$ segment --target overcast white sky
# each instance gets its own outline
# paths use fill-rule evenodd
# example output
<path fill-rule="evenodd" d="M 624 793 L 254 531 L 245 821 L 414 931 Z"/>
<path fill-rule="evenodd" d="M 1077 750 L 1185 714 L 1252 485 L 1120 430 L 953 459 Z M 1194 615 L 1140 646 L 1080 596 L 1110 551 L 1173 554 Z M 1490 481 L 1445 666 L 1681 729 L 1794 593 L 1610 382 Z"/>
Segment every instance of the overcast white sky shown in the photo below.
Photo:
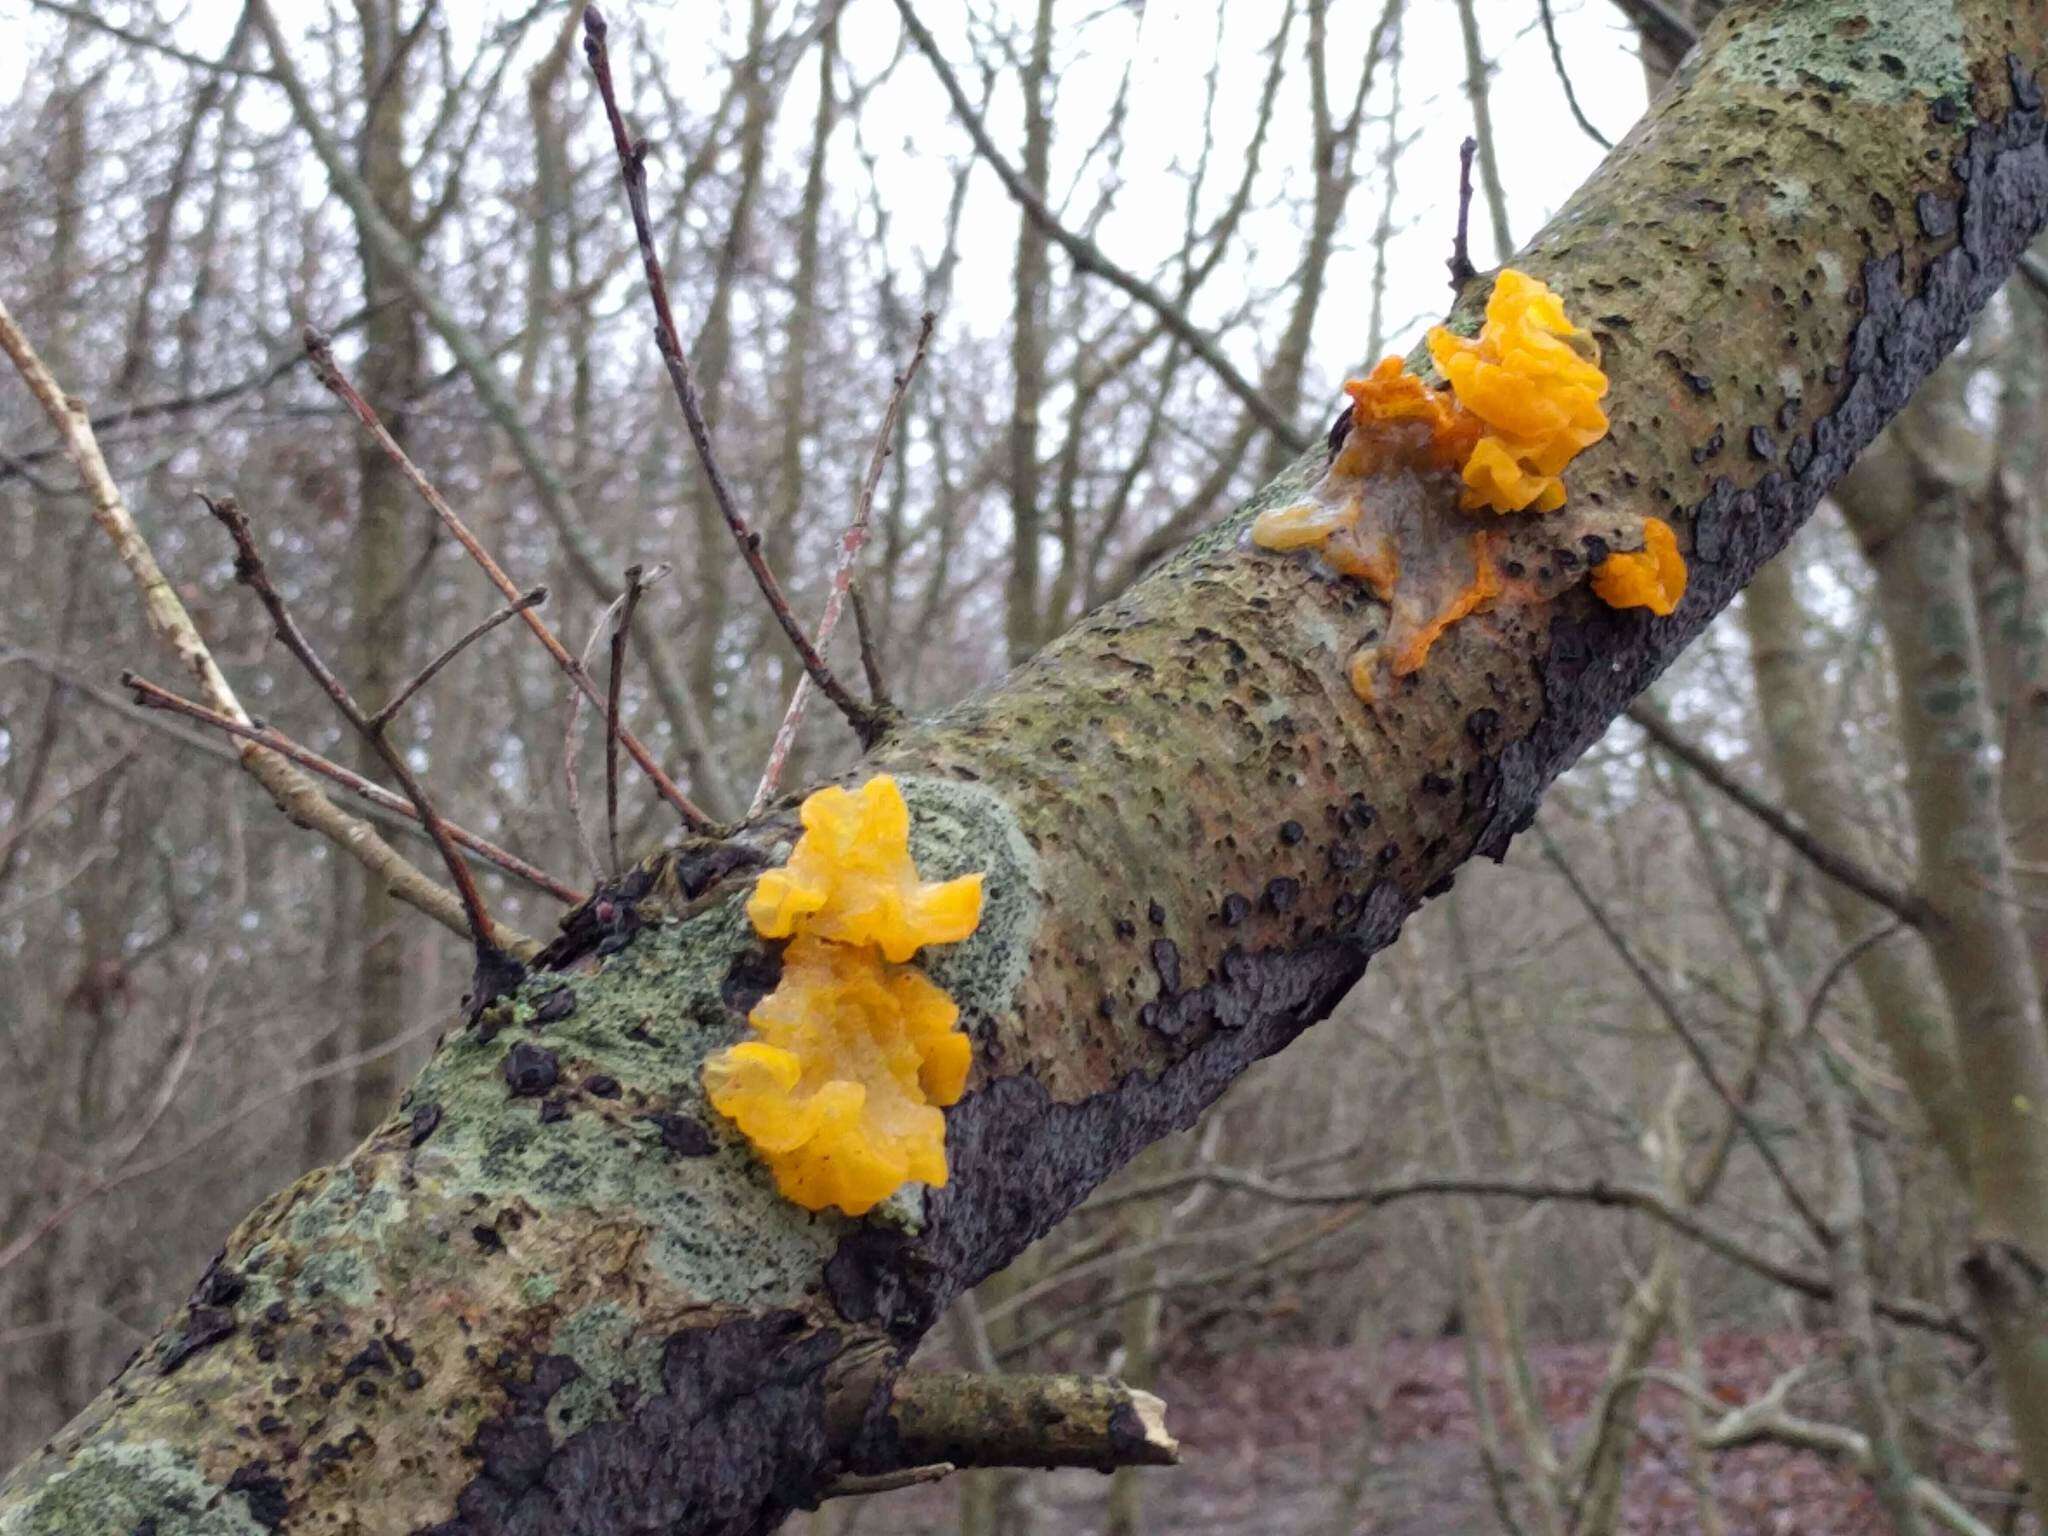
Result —
<path fill-rule="evenodd" d="M 1058 121 L 1053 184 L 1070 187 L 1079 158 L 1095 143 L 1127 63 L 1132 71 L 1131 106 L 1117 171 L 1125 186 L 1098 242 L 1121 264 L 1145 272 L 1179 246 L 1185 186 L 1173 173 L 1199 146 L 1205 77 L 1222 7 L 1224 57 L 1210 188 L 1219 205 L 1242 165 L 1280 0 L 1065 0 L 1058 50 Z M 1402 25 L 1400 132 L 1411 141 L 1401 159 L 1387 310 L 1390 346 L 1404 346 L 1442 311 L 1447 295 L 1443 265 L 1454 215 L 1457 143 L 1469 129 L 1462 48 L 1454 0 L 1408 0 Z M 1482 35 L 1494 64 L 1492 104 L 1516 240 L 1533 232 L 1597 163 L 1603 152 L 1570 120 L 1532 0 L 1477 0 Z M 911 56 L 869 104 L 865 121 L 902 251 L 936 248 L 953 165 L 969 148 L 930 69 Z M 623 37 L 614 47 L 623 73 L 664 67 L 680 90 L 704 89 L 742 45 L 742 0 L 608 0 L 614 23 L 637 20 L 660 45 L 654 50 Z M 1553 0 L 1559 34 L 1583 104 L 1608 136 L 1618 138 L 1641 111 L 1645 92 L 1630 32 L 1608 0 Z M 1371 235 L 1380 211 L 1377 169 L 1369 171 L 1354 198 L 1313 359 L 1325 389 L 1366 360 Z M 972 184 L 953 321 L 992 334 L 1004 325 L 1017 216 L 994 177 L 983 171 Z M 1297 18 L 1289 76 L 1264 164 L 1304 185 L 1307 105 L 1299 55 L 1305 24 Z M 890 0 L 849 0 L 841 33 L 846 57 L 860 77 L 871 77 L 897 49 L 898 22 Z M 1258 244 L 1253 269 L 1218 273 L 1204 299 L 1209 316 L 1242 300 L 1248 289 L 1281 287 L 1297 256 L 1285 216 L 1266 223 L 1283 237 Z M 1332 96 L 1349 101 L 1379 0 L 1336 0 L 1331 9 Z M 781 105 L 776 155 L 795 165 L 808 144 L 816 71 L 801 69 Z M 189 0 L 176 40 L 202 55 L 222 46 L 242 0 Z M 966 78 L 975 78 L 959 0 L 924 0 L 923 13 Z M 502 0 L 442 0 L 442 11 L 469 37 L 518 8 Z M 1002 79 L 988 117 L 1000 143 L 1018 145 L 1016 90 Z M 0 0 L 0 33 L 62 25 L 24 0 Z M 0 50 L 0 91 L 19 92 L 27 49 Z M 834 141 L 835 173 L 851 186 L 861 178 L 849 131 Z M 320 25 L 328 8 L 311 0 L 272 0 L 282 16 Z M 1474 256 L 1484 264 L 1495 255 L 1484 210 L 1474 207 Z M 1386 112 L 1394 72 L 1382 69 L 1369 111 Z M 119 23 L 135 19 L 125 0 L 98 0 L 102 15 Z M 263 86 L 244 94 L 244 112 L 262 115 Z M 996 0 L 1017 10 L 1024 31 L 1033 0 Z M 1376 155 L 1384 127 L 1366 129 Z M 1245 227 L 1261 229 L 1256 206 Z"/>

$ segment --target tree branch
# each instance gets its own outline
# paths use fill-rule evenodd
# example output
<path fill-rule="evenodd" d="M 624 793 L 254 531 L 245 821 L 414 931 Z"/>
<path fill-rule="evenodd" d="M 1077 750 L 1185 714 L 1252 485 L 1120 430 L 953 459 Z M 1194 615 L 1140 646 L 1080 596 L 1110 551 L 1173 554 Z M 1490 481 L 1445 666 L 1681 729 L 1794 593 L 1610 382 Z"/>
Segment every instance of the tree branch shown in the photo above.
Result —
<path fill-rule="evenodd" d="M 215 500 L 202 494 L 201 498 L 230 535 L 236 549 L 235 576 L 254 593 L 270 617 L 276 635 L 322 689 L 338 711 L 383 760 L 405 794 L 441 854 L 461 900 L 481 971 L 509 958 L 502 949 L 480 892 L 424 787 L 382 727 L 374 723 L 337 676 L 325 665 L 311 642 L 297 624 L 269 576 L 249 524 L 232 496 Z"/>
<path fill-rule="evenodd" d="M 1814 835 L 1783 811 L 1746 787 L 1714 759 L 1675 730 L 1652 703 L 1640 700 L 1626 710 L 1630 721 L 1644 731 L 1656 745 L 1710 784 L 1713 788 L 1772 831 L 1821 872 L 1888 911 L 1910 928 L 1925 929 L 1934 919 L 1922 898 L 1860 865 Z"/>
<path fill-rule="evenodd" d="M 1156 287 L 1114 263 L 1092 242 L 1068 230 L 997 147 L 930 32 L 918 17 L 911 0 L 895 0 L 906 30 L 933 68 L 980 157 L 990 166 L 1024 214 L 1065 252 L 1077 270 L 1100 277 L 1154 313 L 1169 331 L 1193 352 L 1270 432 L 1296 454 L 1305 451 L 1312 441 L 1237 370 L 1212 339 Z"/>
<path fill-rule="evenodd" d="M 150 629 L 172 650 L 195 680 L 208 707 L 244 726 L 250 720 L 133 519 L 101 453 L 85 405 L 63 391 L 0 300 L 0 343 L 63 442 L 65 451 L 82 479 L 96 519 L 137 587 Z M 456 933 L 467 935 L 467 923 L 460 899 L 431 880 L 362 821 L 343 812 L 312 781 L 282 757 L 249 741 L 237 754 L 242 766 L 261 784 L 287 818 L 326 837 L 384 882 L 395 896 Z"/>
<path fill-rule="evenodd" d="M 390 701 L 369 717 L 371 726 L 380 729 L 394 717 L 407 701 L 468 647 L 525 610 L 543 605 L 549 594 L 546 586 L 537 586 L 475 625 L 445 649 L 414 676 L 395 691 Z"/>
<path fill-rule="evenodd" d="M 851 724 L 865 748 L 873 745 L 882 727 L 873 709 L 854 697 L 837 678 L 797 622 L 778 581 L 762 556 L 760 539 L 743 516 L 716 456 L 692 370 L 677 331 L 647 207 L 644 162 L 646 143 L 631 141 L 617 102 L 605 45 L 607 25 L 599 9 L 592 5 L 584 10 L 585 50 L 600 91 L 627 193 L 651 303 L 655 311 L 657 346 L 717 508 L 763 598 L 812 681 Z"/>
<path fill-rule="evenodd" d="M 843 534 L 827 597 L 814 642 L 821 654 L 836 630 L 868 532 L 876 491 L 892 445 L 902 404 L 926 356 L 936 317 L 928 310 L 923 314 L 913 353 L 903 372 L 895 377 L 850 524 Z M 806 707 L 809 677 L 799 678 L 773 742 L 764 772 L 748 812 L 757 816 L 774 794 Z M 871 645 L 863 638 L 862 657 L 874 710 L 885 709 L 884 698 L 876 686 L 877 676 Z M 856 607 L 856 624 L 863 623 Z"/>
<path fill-rule="evenodd" d="M 122 673 L 122 684 L 134 691 L 135 703 L 148 709 L 181 715 L 229 735 L 260 746 L 340 785 L 378 808 L 419 822 L 419 809 L 407 799 L 314 752 L 267 725 L 239 720 L 168 691 L 130 671 Z M 587 894 L 460 826 L 443 821 L 451 839 L 495 867 L 573 906 L 584 900 Z M 512 952 L 524 960 L 539 946 L 532 940 L 499 926 L 502 943 L 519 945 Z"/>
<path fill-rule="evenodd" d="M 531 604 L 520 606 L 521 592 L 436 488 L 389 433 L 372 408 L 339 367 L 325 336 L 309 328 L 304 340 L 319 381 L 347 407 L 407 479 L 447 529 L 505 598 L 573 684 L 595 703 L 601 698 L 586 669 L 571 656 Z M 682 792 L 639 739 L 622 726 L 620 738 L 629 754 L 687 826 L 699 832 L 713 829 L 713 821 Z"/>

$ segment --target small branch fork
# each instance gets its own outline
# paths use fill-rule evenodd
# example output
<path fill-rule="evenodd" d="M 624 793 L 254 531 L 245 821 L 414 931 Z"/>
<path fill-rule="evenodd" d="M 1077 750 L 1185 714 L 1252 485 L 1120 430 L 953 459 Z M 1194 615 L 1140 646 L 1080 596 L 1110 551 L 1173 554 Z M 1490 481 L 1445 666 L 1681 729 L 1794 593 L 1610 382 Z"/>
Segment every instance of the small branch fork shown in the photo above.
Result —
<path fill-rule="evenodd" d="M 440 852 L 463 905 L 477 953 L 480 974 L 517 965 L 500 947 L 492 922 L 468 866 L 432 801 L 381 723 L 366 713 L 338 677 L 326 666 L 271 581 L 247 519 L 232 496 L 217 500 L 201 495 L 203 501 L 228 532 L 236 548 L 236 578 L 253 591 L 268 613 L 276 634 L 330 698 L 336 708 L 379 754 L 417 811 L 419 819 Z"/>
<path fill-rule="evenodd" d="M 644 163 L 647 145 L 630 137 L 617 101 L 605 41 L 609 25 L 593 5 L 584 12 L 585 50 L 601 95 L 620 165 L 655 317 L 657 345 L 716 504 L 760 592 L 810 678 L 852 725 L 864 748 L 875 744 L 887 722 L 880 712 L 859 700 L 840 682 L 800 626 L 761 551 L 761 541 L 738 508 L 733 492 L 716 458 L 691 366 L 680 342 L 648 212 Z"/>
<path fill-rule="evenodd" d="M 407 799 L 309 749 L 266 724 L 245 722 L 169 691 L 129 670 L 120 678 L 140 706 L 183 717 L 267 749 L 305 769 L 325 777 L 373 805 L 418 820 L 419 809 Z M 458 825 L 442 822 L 452 840 L 497 868 L 573 906 L 581 903 L 588 894 Z"/>
<path fill-rule="evenodd" d="M 859 557 L 868 536 L 874 500 L 892 445 L 904 400 L 927 355 L 936 317 L 928 310 L 922 316 L 914 351 L 904 370 L 895 378 L 851 521 L 842 536 L 838 557 L 814 643 L 821 655 L 835 632 L 853 585 Z M 808 701 L 810 677 L 799 678 L 777 732 L 761 779 L 748 814 L 759 814 L 776 790 Z M 866 620 L 856 597 L 855 617 L 862 644 L 862 661 L 872 699 L 871 714 L 889 713 Z"/>
<path fill-rule="evenodd" d="M 595 704 L 603 700 L 585 668 L 573 657 L 531 605 L 521 606 L 522 593 L 395 440 L 337 364 L 327 338 L 310 327 L 303 336 L 307 354 L 321 383 L 349 409 L 498 590 L 574 685 Z M 620 744 L 692 831 L 715 831 L 714 820 L 687 797 L 634 734 L 621 724 L 618 730 Z"/>
<path fill-rule="evenodd" d="M 1457 213 L 1452 254 L 1447 261 L 1454 297 L 1462 296 L 1465 287 L 1478 275 L 1469 253 L 1469 221 L 1473 197 L 1472 170 L 1477 147 L 1477 138 L 1468 135 L 1461 143 L 1459 151 L 1459 187 Z"/>
<path fill-rule="evenodd" d="M 390 700 L 370 718 L 371 726 L 380 729 L 396 716 L 406 702 L 467 648 L 518 614 L 545 603 L 550 593 L 545 586 L 538 586 L 474 626 L 418 672 L 415 676 L 396 691 Z"/>

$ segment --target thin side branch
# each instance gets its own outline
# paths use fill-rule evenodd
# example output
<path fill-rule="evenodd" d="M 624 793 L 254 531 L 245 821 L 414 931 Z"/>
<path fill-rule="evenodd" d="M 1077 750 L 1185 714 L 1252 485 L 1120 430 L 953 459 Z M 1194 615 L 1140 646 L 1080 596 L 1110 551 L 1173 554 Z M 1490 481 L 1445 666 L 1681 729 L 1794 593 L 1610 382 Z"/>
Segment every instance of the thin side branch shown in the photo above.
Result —
<path fill-rule="evenodd" d="M 520 613 L 545 603 L 550 593 L 544 585 L 536 587 L 474 626 L 431 661 L 396 691 L 390 700 L 370 718 L 371 726 L 380 729 L 392 719 L 409 699 L 432 680 L 439 672 L 471 645 Z"/>
<path fill-rule="evenodd" d="M 1544 857 L 1560 875 L 1617 956 L 1675 1034 L 1704 1079 L 1739 1125 L 1774 1177 L 1790 1206 L 1824 1249 L 1831 1243 L 1831 1230 L 1793 1178 L 1769 1140 L 1737 1094 L 1725 1082 L 1677 1001 L 1640 959 L 1602 905 L 1580 879 L 1563 852 L 1540 825 L 1535 828 Z"/>
<path fill-rule="evenodd" d="M 129 671 L 122 674 L 121 683 L 133 691 L 135 703 L 149 709 L 179 715 L 268 750 L 330 780 L 379 809 L 419 821 L 418 808 L 402 796 L 309 749 L 268 725 L 240 720 L 183 697 Z M 452 840 L 496 868 L 571 905 L 581 904 L 587 894 L 456 824 L 443 821 Z"/>
<path fill-rule="evenodd" d="M 1721 794 L 1770 829 L 1821 872 L 1888 911 L 1909 927 L 1925 930 L 1935 919 L 1929 907 L 1917 894 L 1900 887 L 1839 852 L 1778 808 L 1740 783 L 1721 764 L 1675 730 L 1655 708 L 1639 702 L 1628 709 L 1628 718 L 1645 732 L 1658 747 L 1698 775 Z"/>
<path fill-rule="evenodd" d="M 414 807 L 441 854 L 461 900 L 481 966 L 502 952 L 490 917 L 473 878 L 427 793 L 385 731 L 373 723 L 338 677 L 327 667 L 296 622 L 268 574 L 247 519 L 233 497 L 201 498 L 230 535 L 237 551 L 236 578 L 253 591 L 269 615 L 275 633 L 332 701 L 336 708 L 381 757 Z"/>
<path fill-rule="evenodd" d="M 509 602 L 517 603 L 522 593 L 393 437 L 338 365 L 326 337 L 309 327 L 303 340 L 319 381 L 347 406 L 452 535 Z M 687 825 L 699 833 L 714 830 L 714 821 L 685 795 L 635 735 L 621 725 L 620 740 L 627 752 Z M 518 614 L 572 683 L 595 703 L 601 698 L 587 672 L 530 606 Z"/>
<path fill-rule="evenodd" d="M 1551 0 L 1538 0 L 1541 21 L 1554 69 L 1573 117 L 1583 131 L 1605 150 L 1611 150 L 1614 144 L 1588 118 L 1580 103 L 1558 39 Z"/>
<path fill-rule="evenodd" d="M 903 372 L 896 376 L 859 493 L 854 516 L 842 536 L 828 594 L 814 641 L 821 654 L 836 631 L 870 527 L 875 495 L 892 446 L 905 397 L 926 357 L 935 322 L 933 312 L 924 312 L 913 353 Z M 764 772 L 748 814 L 758 814 L 775 792 L 809 700 L 808 676 L 798 679 L 784 717 L 774 739 Z M 876 709 L 883 707 L 876 689 L 872 651 L 864 642 L 862 656 Z"/>
<path fill-rule="evenodd" d="M 1780 1261 L 1714 1226 L 1659 1189 L 1596 1179 L 1581 1181 L 1477 1175 L 1426 1175 L 1324 1190 L 1302 1190 L 1251 1171 L 1210 1164 L 1132 1186 L 1090 1203 L 1091 1212 L 1141 1199 L 1165 1197 L 1200 1183 L 1248 1193 L 1266 1202 L 1288 1205 L 1377 1208 L 1413 1199 L 1448 1196 L 1498 1197 L 1532 1203 L 1557 1201 L 1631 1210 L 1654 1218 L 1718 1256 L 1800 1294 L 1827 1302 L 1835 1297 L 1835 1286 L 1827 1275 Z M 1873 1309 L 1897 1323 L 1972 1343 L 1976 1335 L 1960 1318 L 1916 1299 L 1875 1297 Z"/>
<path fill-rule="evenodd" d="M 844 715 L 866 748 L 879 736 L 880 724 L 875 712 L 842 685 L 800 627 L 779 584 L 761 552 L 761 540 L 743 516 L 714 451 L 693 372 L 677 331 L 662 266 L 656 249 L 646 197 L 645 142 L 630 138 L 617 100 L 605 44 L 607 23 L 594 5 L 584 13 L 585 50 L 602 97 L 631 210 L 650 299 L 655 312 L 657 345 L 715 502 L 762 596 L 812 681 Z"/>
<path fill-rule="evenodd" d="M 0 301 L 0 343 L 62 441 L 63 448 L 83 482 L 95 518 L 136 586 L 150 630 L 173 651 L 211 709 L 243 726 L 250 720 L 136 523 L 110 473 L 83 403 L 67 396 Z M 327 838 L 366 868 L 396 896 L 454 932 L 467 934 L 466 916 L 458 898 L 411 863 L 366 823 L 344 812 L 286 758 L 247 739 L 236 756 L 290 820 Z M 526 952 L 539 948 L 531 939 L 506 933 L 507 946 Z"/>
<path fill-rule="evenodd" d="M 1452 253 L 1447 262 L 1454 298 L 1462 295 L 1464 288 L 1478 275 L 1469 253 L 1469 222 L 1473 194 L 1472 169 L 1479 141 L 1469 134 L 1462 140 L 1459 151 L 1459 172 L 1457 210 Z"/>
<path fill-rule="evenodd" d="M 878 708 L 893 711 L 895 707 L 889 697 L 877 642 L 861 584 L 856 580 L 849 588 L 849 597 L 852 607 L 859 644 L 861 661 L 871 700 Z"/>
<path fill-rule="evenodd" d="M 911 1466 L 946 1462 L 958 1467 L 1084 1467 L 1105 1472 L 1126 1466 L 1168 1466 L 1179 1462 L 1179 1444 L 1166 1428 L 1164 1403 L 1155 1396 L 1108 1377 L 906 1372 L 894 1382 L 888 1411 L 896 1434 L 891 1450 Z"/>
<path fill-rule="evenodd" d="M 1092 242 L 1068 230 L 996 146 L 935 40 L 916 13 L 910 0 L 895 0 L 906 30 L 932 67 L 981 158 L 991 167 L 1027 218 L 1062 248 L 1077 270 L 1100 277 L 1154 313 L 1169 332 L 1201 360 L 1260 423 L 1297 454 L 1306 451 L 1313 439 L 1305 434 L 1237 370 L 1212 339 L 1156 287 L 1114 263 Z"/>

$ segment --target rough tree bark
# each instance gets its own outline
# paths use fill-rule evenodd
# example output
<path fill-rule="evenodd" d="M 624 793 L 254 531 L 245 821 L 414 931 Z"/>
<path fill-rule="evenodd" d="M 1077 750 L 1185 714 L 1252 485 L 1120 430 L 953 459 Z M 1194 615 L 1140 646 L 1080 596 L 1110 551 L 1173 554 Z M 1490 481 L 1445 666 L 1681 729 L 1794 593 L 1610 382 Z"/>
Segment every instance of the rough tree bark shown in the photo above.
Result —
<path fill-rule="evenodd" d="M 1314 456 L 988 692 L 883 742 L 856 771 L 897 773 L 913 806 L 915 854 L 930 877 L 987 871 L 988 913 L 974 937 L 930 959 L 978 1043 L 972 1090 L 947 1116 L 952 1182 L 854 1221 L 798 1211 L 703 1102 L 697 1075 L 775 971 L 739 911 L 755 865 L 778 859 L 794 824 L 787 801 L 725 842 L 661 851 L 579 913 L 524 987 L 445 1039 L 396 1112 L 349 1157 L 271 1198 L 237 1229 L 190 1299 L 99 1399 L 0 1488 L 0 1533 L 400 1531 L 764 1533 L 842 1476 L 899 1464 L 892 1381 L 947 1302 L 1051 1226 L 1112 1170 L 1331 1009 L 1410 912 L 1473 854 L 1501 855 L 1547 785 L 1723 606 L 1947 351 L 2048 213 L 2048 149 L 2037 73 L 2048 61 L 2048 0 L 1791 0 L 1731 8 L 1677 84 L 1517 260 L 1558 287 L 1606 345 L 1614 432 L 1572 468 L 1573 500 L 1673 522 L 1692 563 L 1692 590 L 1668 621 L 1601 608 L 1585 588 L 1456 626 L 1412 685 L 1369 710 L 1345 686 L 1345 657 L 1377 610 L 1357 586 L 1246 547 L 1246 519 L 1316 476 Z M 1994 1234 L 2002 1282 L 2040 1273 L 2048 1252 L 2018 1223 Z M 541 1097 L 507 1094 L 512 1048 L 556 1073 Z M 2007 1350 L 2030 1314 L 2022 1305 L 1996 1319 Z"/>

